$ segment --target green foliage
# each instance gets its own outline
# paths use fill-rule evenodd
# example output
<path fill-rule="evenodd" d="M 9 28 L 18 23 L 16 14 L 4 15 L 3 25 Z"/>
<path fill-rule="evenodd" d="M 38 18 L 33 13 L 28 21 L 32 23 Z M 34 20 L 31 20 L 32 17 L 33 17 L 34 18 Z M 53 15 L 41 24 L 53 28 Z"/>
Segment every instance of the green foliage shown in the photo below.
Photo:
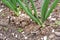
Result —
<path fill-rule="evenodd" d="M 32 5 L 32 7 L 34 11 L 34 16 L 37 17 L 37 14 L 35 6 L 33 0 L 30 0 L 30 1 Z"/>
<path fill-rule="evenodd" d="M 27 6 L 28 12 L 29 10 L 31 14 L 32 12 L 32 11 L 29 6 L 28 0 L 25 0 L 26 8 Z"/>
<path fill-rule="evenodd" d="M 31 9 L 32 8 L 29 8 L 28 0 L 24 0 L 24 3 L 23 1 L 22 3 L 23 0 L 12 0 L 6 1 L 8 0 L 2 0 L 8 7 L 16 12 L 19 12 L 17 9 L 16 4 L 17 2 L 19 4 L 19 8 L 20 6 L 26 13 L 27 14 L 29 15 L 31 19 L 35 21 L 38 25 L 42 26 L 45 21 L 46 19 L 47 21 L 47 19 L 50 15 L 53 10 L 56 6 L 59 0 L 54 0 L 54 1 L 51 6 L 49 10 L 48 9 L 48 5 L 49 7 L 50 0 L 43 0 L 44 2 L 41 9 L 41 13 L 40 17 L 41 15 L 41 19 L 39 19 L 37 13 L 36 8 L 34 4 L 34 1 L 32 0 L 30 0 L 31 5 L 33 10 L 34 10 L 34 16 Z M 19 13 L 17 13 L 17 14 L 18 14 Z"/>
<path fill-rule="evenodd" d="M 32 19 L 33 20 L 38 24 L 41 25 L 39 24 L 43 25 L 42 24 L 38 19 L 33 16 L 31 12 L 30 12 L 26 6 L 24 6 L 24 4 L 19 0 L 17 0 L 19 4 L 24 10 Z"/>
<path fill-rule="evenodd" d="M 7 6 L 14 11 L 17 16 L 19 15 L 16 5 L 17 1 L 15 0 L 14 1 L 13 3 L 13 0 L 2 0 L 3 3 Z M 16 1 L 16 2 L 15 3 L 15 1 Z"/>
<path fill-rule="evenodd" d="M 48 6 L 50 2 L 50 0 L 44 0 L 44 2 L 41 9 L 41 14 L 42 22 L 44 22 L 46 13 L 48 9 Z"/>
<path fill-rule="evenodd" d="M 17 29 L 18 32 L 22 32 L 24 30 L 20 28 Z"/>
<path fill-rule="evenodd" d="M 51 6 L 49 10 L 47 12 L 45 18 L 45 20 L 49 17 L 53 10 L 56 6 L 59 0 L 54 0 L 54 1 Z"/>
<path fill-rule="evenodd" d="M 28 8 L 29 7 L 24 6 L 23 2 L 22 2 L 19 0 L 18 1 L 18 2 L 20 5 L 24 10 L 34 21 L 40 25 L 42 25 L 44 22 L 50 15 L 53 10 L 56 6 L 59 0 L 54 0 L 54 1 L 49 10 L 48 9 L 49 4 L 50 0 L 44 0 L 44 2 L 41 9 L 42 9 L 41 12 L 41 19 L 40 19 L 36 17 L 35 16 L 37 16 L 36 8 L 35 8 L 33 0 L 30 0 L 32 7 L 35 13 L 35 15 L 34 17 L 32 14 Z"/>
<path fill-rule="evenodd" d="M 16 7 L 17 0 L 11 0 L 11 1 Z"/>

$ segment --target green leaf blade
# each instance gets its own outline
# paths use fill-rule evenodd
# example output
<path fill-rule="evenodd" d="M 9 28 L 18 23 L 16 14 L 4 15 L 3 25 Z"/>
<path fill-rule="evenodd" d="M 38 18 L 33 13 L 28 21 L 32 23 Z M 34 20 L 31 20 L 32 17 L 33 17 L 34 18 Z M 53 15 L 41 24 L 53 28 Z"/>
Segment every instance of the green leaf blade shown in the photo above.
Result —
<path fill-rule="evenodd" d="M 34 11 L 34 16 L 37 17 L 37 13 L 36 8 L 34 4 L 34 2 L 35 1 L 31 0 L 30 1 L 32 5 L 32 7 Z"/>
<path fill-rule="evenodd" d="M 54 0 L 54 1 L 50 8 L 47 12 L 45 18 L 45 20 L 49 17 L 51 13 L 56 6 L 59 0 Z"/>
<path fill-rule="evenodd" d="M 14 11 L 16 16 L 20 15 L 19 14 L 15 3 L 15 5 L 10 1 L 12 0 L 2 0 L 3 3 L 12 10 Z"/>
<path fill-rule="evenodd" d="M 25 1 L 26 6 L 28 10 L 32 15 L 32 11 L 29 6 L 28 0 L 25 0 Z"/>
<path fill-rule="evenodd" d="M 18 0 L 9 0 L 15 5 L 16 5 L 17 1 Z"/>
<path fill-rule="evenodd" d="M 3 3 L 11 9 L 15 11 L 17 11 L 17 9 L 11 2 L 6 0 L 2 0 Z"/>
<path fill-rule="evenodd" d="M 42 22 L 44 22 L 46 13 L 48 9 L 48 6 L 50 2 L 50 0 L 44 0 L 44 2 L 42 6 L 41 11 Z"/>
<path fill-rule="evenodd" d="M 38 24 L 41 25 L 41 24 L 40 20 L 39 22 L 38 19 L 35 18 L 28 10 L 23 4 L 20 0 L 17 0 L 19 4 L 24 10 L 31 18 L 33 20 Z"/>

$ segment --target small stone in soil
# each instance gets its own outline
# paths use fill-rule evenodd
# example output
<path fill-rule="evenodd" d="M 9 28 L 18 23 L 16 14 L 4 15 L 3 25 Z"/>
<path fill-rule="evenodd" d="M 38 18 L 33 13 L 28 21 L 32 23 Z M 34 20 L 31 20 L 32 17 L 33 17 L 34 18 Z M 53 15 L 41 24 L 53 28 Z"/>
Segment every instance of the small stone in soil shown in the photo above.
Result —
<path fill-rule="evenodd" d="M 16 39 L 18 37 L 16 33 L 15 35 Z"/>
<path fill-rule="evenodd" d="M 1 5 L 2 8 L 4 8 L 4 5 Z"/>
<path fill-rule="evenodd" d="M 60 32 L 55 32 L 55 35 L 59 37 L 60 37 Z"/>
<path fill-rule="evenodd" d="M 2 10 L 4 9 L 0 9 L 0 12 L 4 11 Z"/>
<path fill-rule="evenodd" d="M 36 34 L 36 32 L 31 32 L 34 37 Z"/>
<path fill-rule="evenodd" d="M 25 32 L 22 32 L 23 35 Z"/>
<path fill-rule="evenodd" d="M 26 22 L 22 22 L 21 25 L 22 27 L 26 27 L 24 26 L 28 24 Z"/>
<path fill-rule="evenodd" d="M 52 34 L 50 35 L 49 36 L 50 40 L 51 39 L 55 37 L 55 36 L 56 35 Z"/>
<path fill-rule="evenodd" d="M 0 37 L 1 36 L 4 34 L 0 33 Z"/>
<path fill-rule="evenodd" d="M 51 18 L 50 21 L 55 21 L 57 19 L 55 18 Z"/>
<path fill-rule="evenodd" d="M 53 32 L 55 32 L 54 28 L 52 31 Z"/>
<path fill-rule="evenodd" d="M 28 37 L 25 37 L 25 39 L 28 39 Z"/>
<path fill-rule="evenodd" d="M 16 34 L 12 33 L 10 33 L 14 36 Z"/>
<path fill-rule="evenodd" d="M 47 40 L 47 36 L 44 36 L 44 40 Z"/>

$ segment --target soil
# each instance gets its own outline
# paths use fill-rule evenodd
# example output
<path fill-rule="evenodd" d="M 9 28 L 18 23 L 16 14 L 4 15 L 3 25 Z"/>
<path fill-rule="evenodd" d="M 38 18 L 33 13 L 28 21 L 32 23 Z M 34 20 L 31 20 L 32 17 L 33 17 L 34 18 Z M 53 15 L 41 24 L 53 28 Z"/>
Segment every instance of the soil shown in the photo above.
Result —
<path fill-rule="evenodd" d="M 2 4 L 1 0 L 0 0 L 0 9 L 1 11 L 0 11 L 0 40 L 57 40 L 57 39 L 60 40 L 60 39 L 58 39 L 59 36 L 56 36 L 58 33 L 55 32 L 59 32 L 57 31 L 60 28 L 60 24 L 56 22 L 60 22 L 60 4 L 58 2 L 57 7 L 54 10 L 48 19 L 46 20 L 46 22 L 45 22 L 45 27 L 42 28 L 40 28 L 40 26 L 33 21 L 32 21 L 32 19 L 30 19 L 30 17 L 26 14 L 24 12 L 21 12 L 21 14 L 18 17 L 14 16 L 14 12 L 7 7 L 4 4 Z M 37 0 L 37 1 L 35 1 L 35 5 L 36 5 L 37 11 L 38 12 L 38 17 L 41 10 L 40 8 L 41 8 L 41 5 L 43 1 L 42 0 Z M 51 0 L 51 3 L 53 2 L 53 0 Z M 60 30 L 59 31 L 60 31 Z"/>

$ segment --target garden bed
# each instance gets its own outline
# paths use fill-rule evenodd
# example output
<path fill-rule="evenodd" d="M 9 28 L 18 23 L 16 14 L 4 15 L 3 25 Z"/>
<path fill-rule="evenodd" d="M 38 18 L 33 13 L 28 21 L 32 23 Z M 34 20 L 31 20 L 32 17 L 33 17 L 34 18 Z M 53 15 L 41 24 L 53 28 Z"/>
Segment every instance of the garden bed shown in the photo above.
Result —
<path fill-rule="evenodd" d="M 47 40 L 48 39 L 48 40 L 55 40 L 55 34 L 54 33 L 55 33 L 55 30 L 60 27 L 60 26 L 59 26 L 60 24 L 59 23 L 60 23 L 60 4 L 57 5 L 57 7 L 54 9 L 53 13 L 51 15 L 46 21 L 44 26 L 46 27 L 40 28 L 40 26 L 30 19 L 30 17 L 26 14 L 24 12 L 21 12 L 21 14 L 18 17 L 14 16 L 14 12 L 9 9 L 9 8 L 7 8 L 6 6 L 1 3 L 1 1 L 0 1 L 0 40 L 45 40 L 45 39 Z M 38 16 L 40 11 L 41 5 L 42 4 L 42 1 L 41 0 L 38 0 L 35 2 L 35 4 L 38 11 L 37 12 L 38 12 Z M 59 23 L 58 23 L 59 22 Z"/>

